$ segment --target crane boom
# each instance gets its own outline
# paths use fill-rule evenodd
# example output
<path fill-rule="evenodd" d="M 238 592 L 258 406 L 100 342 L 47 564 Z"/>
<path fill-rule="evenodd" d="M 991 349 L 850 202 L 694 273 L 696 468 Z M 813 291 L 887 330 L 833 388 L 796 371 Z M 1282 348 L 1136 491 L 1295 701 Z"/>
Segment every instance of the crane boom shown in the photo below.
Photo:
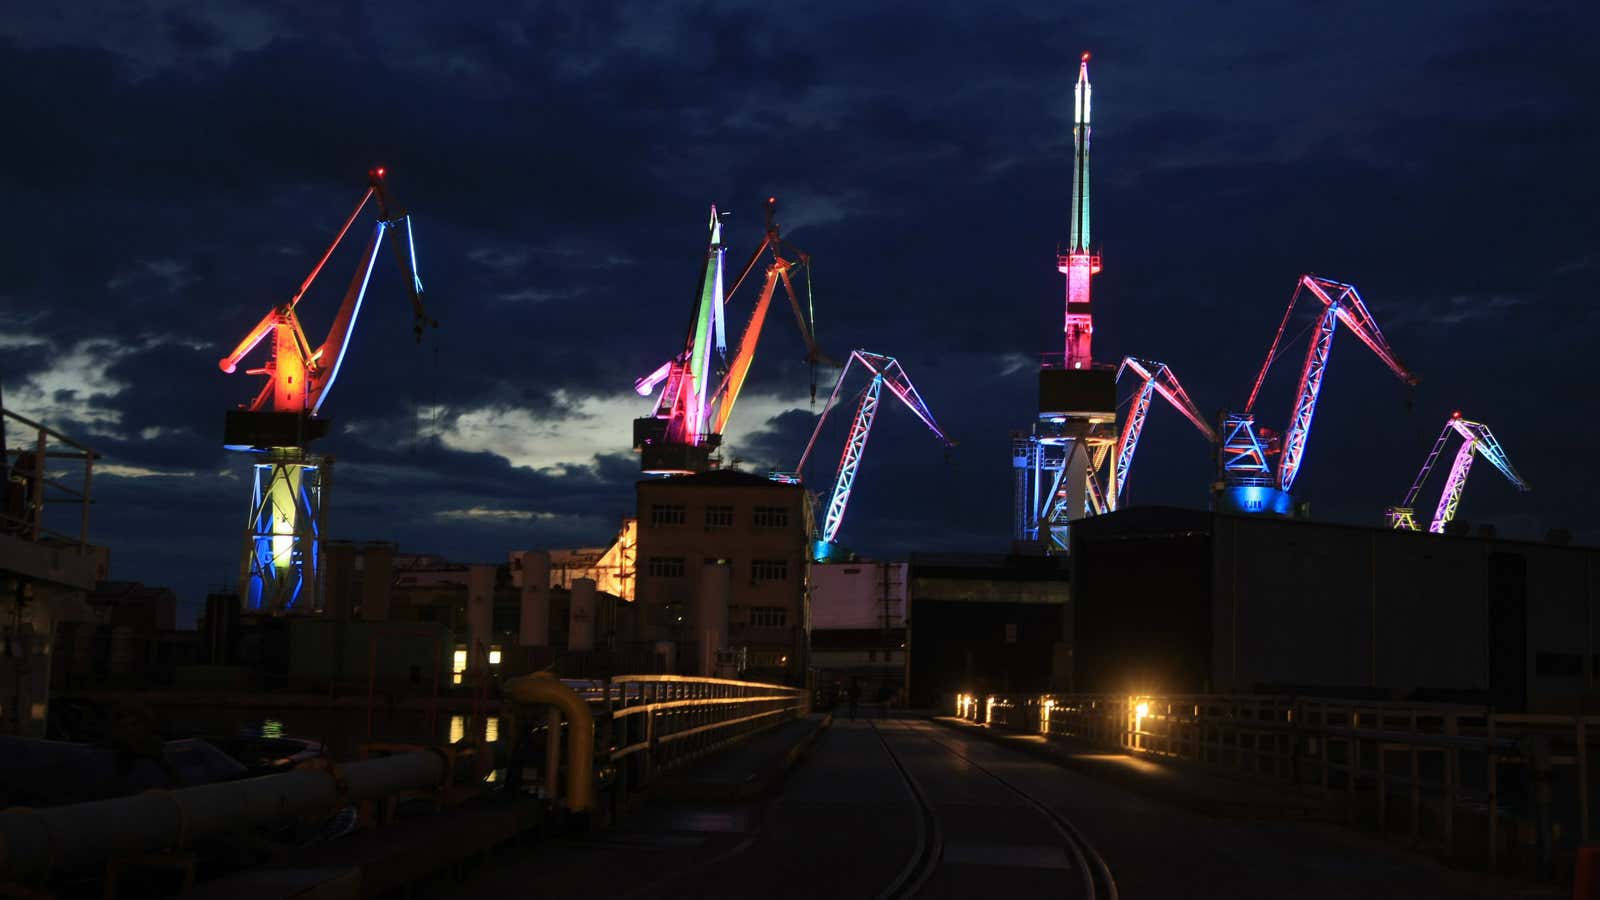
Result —
<path fill-rule="evenodd" d="M 1110 458 L 1111 462 L 1111 487 L 1100 500 L 1110 511 L 1120 508 L 1125 497 L 1126 483 L 1153 397 L 1158 394 L 1182 414 L 1214 445 L 1218 440 L 1216 432 L 1206 421 L 1175 375 L 1166 364 L 1127 356 L 1117 371 L 1118 380 L 1125 372 L 1132 371 L 1140 380 L 1140 386 L 1135 394 Z M 1099 459 L 1090 459 L 1091 472 L 1099 472 Z M 1096 501 L 1091 497 L 1091 507 Z"/>
<path fill-rule="evenodd" d="M 724 291 L 724 256 L 720 218 L 714 206 L 711 211 L 710 242 L 683 352 L 635 382 L 635 390 L 644 397 L 663 387 L 651 416 L 635 420 L 635 449 L 642 451 L 641 466 L 647 473 L 666 474 L 697 471 L 709 465 L 709 454 L 719 443 L 747 378 L 776 288 L 781 282 L 808 350 L 807 361 L 813 364 L 826 359 L 815 342 L 812 328 L 793 287 L 790 270 L 798 264 L 783 255 L 789 251 L 809 272 L 809 257 L 782 240 L 774 219 L 775 197 L 765 203 L 766 234 L 741 271 L 732 288 Z M 726 306 L 765 254 L 772 257 L 746 327 L 729 358 L 726 337 Z"/>
<path fill-rule="evenodd" d="M 1289 426 L 1283 436 L 1281 457 L 1277 469 L 1277 488 L 1288 494 L 1300 471 L 1335 332 L 1341 322 L 1384 362 L 1396 376 L 1409 385 L 1415 385 L 1418 380 L 1396 357 L 1354 286 L 1313 275 L 1303 275 L 1290 302 L 1290 312 L 1304 287 L 1323 304 L 1302 366 Z M 1271 362 L 1278 344 L 1277 339 L 1257 383 L 1257 388 Z"/>
<path fill-rule="evenodd" d="M 268 313 L 218 365 L 225 374 L 236 372 L 238 364 L 270 334 L 274 335 L 273 356 L 263 368 L 249 370 L 248 374 L 267 375 L 268 381 L 249 406 L 251 412 L 318 413 L 337 376 L 366 291 L 384 233 L 404 223 L 407 232 L 405 249 L 395 244 L 397 259 L 412 303 L 418 339 L 427 318 L 423 300 L 423 287 L 417 271 L 409 213 L 391 215 L 383 168 L 371 170 L 367 188 L 326 250 L 290 299 Z M 380 217 L 326 337 L 313 349 L 299 321 L 296 309 L 370 199 L 377 198 Z"/>
<path fill-rule="evenodd" d="M 833 543 L 842 522 L 857 475 L 860 463 L 880 402 L 882 388 L 886 387 L 947 447 L 955 446 L 939 426 L 896 358 L 856 349 L 850 355 L 818 420 L 796 471 L 802 470 L 852 365 L 859 363 L 872 377 L 863 392 L 842 453 L 819 536 L 819 543 Z"/>
<path fill-rule="evenodd" d="M 1458 448 L 1428 530 L 1433 533 L 1443 533 L 1456 514 L 1474 459 L 1480 456 L 1491 463 L 1520 491 L 1530 491 L 1529 485 L 1511 465 L 1505 452 L 1486 424 L 1464 419 L 1458 411 L 1447 420 L 1404 500 L 1403 505 L 1387 509 L 1386 518 L 1390 527 L 1399 530 L 1420 530 L 1415 518 L 1414 504 L 1438 459 L 1450 435 L 1454 433 L 1463 438 L 1463 444 Z"/>

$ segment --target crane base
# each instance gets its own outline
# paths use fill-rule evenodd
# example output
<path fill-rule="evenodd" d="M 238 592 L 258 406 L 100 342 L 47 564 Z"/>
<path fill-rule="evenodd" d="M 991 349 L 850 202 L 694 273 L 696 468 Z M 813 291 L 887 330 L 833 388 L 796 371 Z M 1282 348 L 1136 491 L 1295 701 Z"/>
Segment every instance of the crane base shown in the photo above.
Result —
<path fill-rule="evenodd" d="M 1214 496 L 1214 510 L 1223 513 L 1290 517 L 1296 514 L 1295 504 L 1292 495 L 1275 487 L 1255 485 L 1229 485 L 1221 488 Z"/>

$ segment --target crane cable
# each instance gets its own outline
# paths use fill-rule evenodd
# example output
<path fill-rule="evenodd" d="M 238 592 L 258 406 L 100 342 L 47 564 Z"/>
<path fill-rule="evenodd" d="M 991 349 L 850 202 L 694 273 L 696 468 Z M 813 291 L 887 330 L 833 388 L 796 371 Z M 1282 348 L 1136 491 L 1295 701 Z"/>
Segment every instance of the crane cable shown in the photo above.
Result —
<path fill-rule="evenodd" d="M 813 284 L 813 278 L 810 258 L 807 254 L 802 260 L 806 277 L 808 316 L 811 335 L 812 349 L 810 362 L 811 376 L 811 388 L 810 405 L 814 408 L 817 390 L 817 364 L 820 351 L 815 323 Z"/>

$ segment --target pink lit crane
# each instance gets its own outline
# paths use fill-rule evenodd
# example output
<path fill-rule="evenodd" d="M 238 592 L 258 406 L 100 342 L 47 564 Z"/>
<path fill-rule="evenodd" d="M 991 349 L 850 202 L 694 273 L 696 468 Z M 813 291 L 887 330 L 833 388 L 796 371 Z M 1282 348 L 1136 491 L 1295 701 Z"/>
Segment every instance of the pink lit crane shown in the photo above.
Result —
<path fill-rule="evenodd" d="M 826 559 L 842 522 L 879 404 L 881 389 L 886 386 L 934 435 L 947 448 L 955 446 L 941 429 L 901 366 L 895 358 L 857 349 L 851 353 L 821 414 L 796 469 L 797 473 L 802 471 L 852 365 L 859 363 L 872 377 L 863 392 L 841 456 L 823 521 L 814 548 L 815 559 Z"/>
<path fill-rule="evenodd" d="M 720 218 L 714 205 L 711 209 L 709 245 L 683 351 L 634 384 L 640 396 L 650 396 L 659 385 L 662 389 L 651 415 L 634 420 L 634 446 L 641 454 L 641 469 L 647 474 L 686 474 L 710 467 L 710 454 L 719 447 L 727 423 L 747 377 L 775 289 L 781 282 L 808 350 L 807 362 L 827 361 L 814 340 L 811 314 L 802 308 L 789 272 L 798 265 L 807 271 L 808 301 L 810 257 L 783 240 L 774 219 L 776 200 L 770 197 L 765 204 L 765 236 L 730 289 L 724 294 L 724 253 Z M 771 254 L 760 293 L 732 358 L 727 357 L 725 307 L 766 252 Z"/>
<path fill-rule="evenodd" d="M 368 186 L 334 239 L 292 297 L 272 309 L 218 365 L 224 373 L 234 373 L 243 359 L 272 334 L 272 354 L 262 367 L 247 370 L 247 374 L 265 376 L 265 383 L 248 407 L 229 411 L 224 426 L 225 447 L 264 454 L 266 461 L 255 463 L 250 511 L 241 557 L 240 588 L 243 605 L 250 610 L 279 613 L 294 609 L 319 609 L 321 595 L 320 536 L 330 460 L 306 454 L 307 445 L 327 431 L 328 422 L 317 417 L 341 368 L 385 232 L 404 227 L 404 238 L 391 241 L 412 306 L 418 340 L 428 319 L 422 301 L 423 287 L 418 274 L 410 214 L 395 209 L 384 183 L 385 169 L 371 170 Z M 300 324 L 297 307 L 370 200 L 376 198 L 379 217 L 325 340 L 314 349 Z"/>
<path fill-rule="evenodd" d="M 1218 507 L 1226 511 L 1288 515 L 1293 511 L 1291 488 L 1301 468 L 1336 328 L 1341 321 L 1404 383 L 1414 386 L 1419 380 L 1396 357 L 1354 286 L 1313 275 L 1302 275 L 1242 413 L 1229 413 L 1224 417 L 1220 458 L 1223 478 Z M 1289 425 L 1278 442 L 1270 431 L 1255 432 L 1253 408 L 1269 368 L 1277 359 L 1284 332 L 1304 291 L 1322 303 L 1302 366 Z M 1274 472 L 1268 457 L 1275 452 L 1280 455 Z M 1269 438 L 1265 447 L 1260 437 Z"/>
<path fill-rule="evenodd" d="M 1387 510 L 1385 518 L 1392 529 L 1419 531 L 1415 516 L 1414 504 L 1451 433 L 1459 434 L 1464 441 L 1456 454 L 1428 530 L 1433 533 L 1443 533 L 1456 514 L 1465 485 L 1475 457 L 1481 456 L 1502 473 L 1519 491 L 1526 492 L 1531 488 L 1511 465 L 1505 453 L 1487 425 L 1465 419 L 1457 411 L 1447 421 L 1402 504 Z"/>
<path fill-rule="evenodd" d="M 1218 440 L 1216 432 L 1207 422 L 1169 367 L 1163 363 L 1126 357 L 1116 373 L 1119 382 L 1125 372 L 1130 372 L 1140 379 L 1139 387 L 1132 399 L 1128 413 L 1113 446 L 1099 452 L 1091 461 L 1097 473 L 1104 458 L 1109 458 L 1111 464 L 1109 489 L 1102 492 L 1095 479 L 1091 479 L 1090 497 L 1096 512 L 1114 511 L 1123 505 L 1126 497 L 1126 485 L 1134 457 L 1154 396 L 1159 395 L 1187 419 L 1214 445 Z"/>

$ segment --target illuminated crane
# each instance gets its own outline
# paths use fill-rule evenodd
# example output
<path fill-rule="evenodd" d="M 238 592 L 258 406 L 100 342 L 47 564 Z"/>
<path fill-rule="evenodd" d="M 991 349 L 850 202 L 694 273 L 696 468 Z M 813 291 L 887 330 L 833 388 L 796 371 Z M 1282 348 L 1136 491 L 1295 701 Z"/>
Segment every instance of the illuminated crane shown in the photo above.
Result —
<path fill-rule="evenodd" d="M 1102 464 L 1111 440 L 1107 430 L 1115 421 L 1117 383 L 1111 366 L 1097 365 L 1092 358 L 1093 313 L 1091 279 L 1101 271 L 1103 261 L 1090 242 L 1090 153 L 1092 91 L 1087 68 L 1089 53 L 1083 53 L 1073 93 L 1073 163 L 1068 246 L 1056 252 L 1056 270 L 1066 278 L 1062 354 L 1048 354 L 1039 371 L 1038 417 L 1029 432 L 1012 432 L 1014 484 L 1014 540 L 1053 552 L 1067 552 L 1069 522 L 1107 505 L 1093 475 Z"/>
<path fill-rule="evenodd" d="M 765 204 L 765 236 L 730 289 L 724 296 L 724 248 L 721 235 L 721 220 L 714 205 L 711 209 L 710 237 L 684 350 L 650 374 L 635 381 L 636 392 L 647 397 L 662 387 L 652 415 L 634 420 L 634 449 L 641 453 L 641 469 L 647 474 L 685 474 L 708 469 L 711 453 L 719 447 L 725 427 L 744 384 L 777 285 L 781 282 L 808 350 L 808 363 L 827 361 L 814 340 L 809 297 L 809 256 L 782 239 L 774 218 L 776 198 L 769 198 Z M 770 252 L 763 285 L 733 357 L 727 357 L 725 307 L 763 256 Z M 807 271 L 808 305 L 803 311 L 789 272 L 798 265 Z"/>
<path fill-rule="evenodd" d="M 1108 488 L 1101 488 L 1096 474 L 1090 480 L 1091 511 L 1097 514 L 1122 508 L 1126 497 L 1126 485 L 1136 450 L 1154 397 L 1160 395 L 1188 420 L 1214 445 L 1218 440 L 1216 432 L 1207 422 L 1169 367 L 1163 363 L 1126 357 L 1117 371 L 1118 382 L 1126 371 L 1141 379 L 1114 445 L 1104 444 L 1092 448 L 1090 463 L 1093 474 L 1098 472 L 1107 459 L 1111 464 Z"/>
<path fill-rule="evenodd" d="M 1459 434 L 1464 440 L 1457 452 L 1428 530 L 1433 533 L 1443 533 L 1456 514 L 1464 487 L 1475 457 L 1481 456 L 1502 473 L 1519 491 L 1526 492 L 1531 488 L 1511 465 L 1499 443 L 1486 425 L 1462 418 L 1461 412 L 1456 412 L 1447 421 L 1402 504 L 1387 510 L 1385 518 L 1392 529 L 1416 531 L 1420 529 L 1414 515 L 1414 504 L 1451 433 Z"/>
<path fill-rule="evenodd" d="M 814 548 L 814 558 L 820 560 L 828 558 L 844 516 L 879 403 L 882 388 L 886 386 L 934 435 L 947 448 L 955 446 L 941 429 L 896 358 L 856 349 L 851 353 L 821 414 L 795 472 L 802 471 L 852 365 L 858 363 L 872 376 L 859 401 L 851 429 L 844 446 L 822 524 Z"/>
<path fill-rule="evenodd" d="M 255 463 L 250 511 L 241 558 L 240 591 L 246 609 L 273 612 L 321 606 L 320 535 L 331 460 L 308 455 L 306 445 L 327 432 L 328 422 L 317 416 L 340 370 L 384 236 L 390 229 L 403 229 L 403 236 L 391 242 L 412 304 L 417 338 L 429 322 L 422 302 L 423 286 L 417 273 L 413 234 L 409 214 L 396 207 L 384 183 L 385 169 L 371 170 L 367 188 L 330 245 L 289 300 L 271 310 L 219 364 L 224 373 L 233 373 L 245 357 L 272 334 L 272 354 L 262 367 L 245 372 L 266 377 L 262 388 L 247 408 L 227 412 L 224 443 L 230 449 L 264 454 L 266 461 Z M 324 341 L 313 349 L 298 318 L 296 308 L 368 204 L 375 198 L 378 214 L 373 232 Z"/>
<path fill-rule="evenodd" d="M 1288 515 L 1293 512 L 1292 486 L 1301 468 L 1315 410 L 1337 326 L 1342 322 L 1404 383 L 1414 386 L 1419 380 L 1396 357 L 1354 286 L 1313 275 L 1301 276 L 1242 413 L 1226 413 L 1221 430 L 1222 444 L 1218 460 L 1223 473 L 1217 507 L 1223 511 Z M 1253 408 L 1267 373 L 1277 358 L 1285 330 L 1300 298 L 1307 292 L 1321 303 L 1301 371 L 1289 425 L 1281 437 L 1265 429 L 1256 433 Z M 1268 458 L 1278 456 L 1275 470 Z"/>

